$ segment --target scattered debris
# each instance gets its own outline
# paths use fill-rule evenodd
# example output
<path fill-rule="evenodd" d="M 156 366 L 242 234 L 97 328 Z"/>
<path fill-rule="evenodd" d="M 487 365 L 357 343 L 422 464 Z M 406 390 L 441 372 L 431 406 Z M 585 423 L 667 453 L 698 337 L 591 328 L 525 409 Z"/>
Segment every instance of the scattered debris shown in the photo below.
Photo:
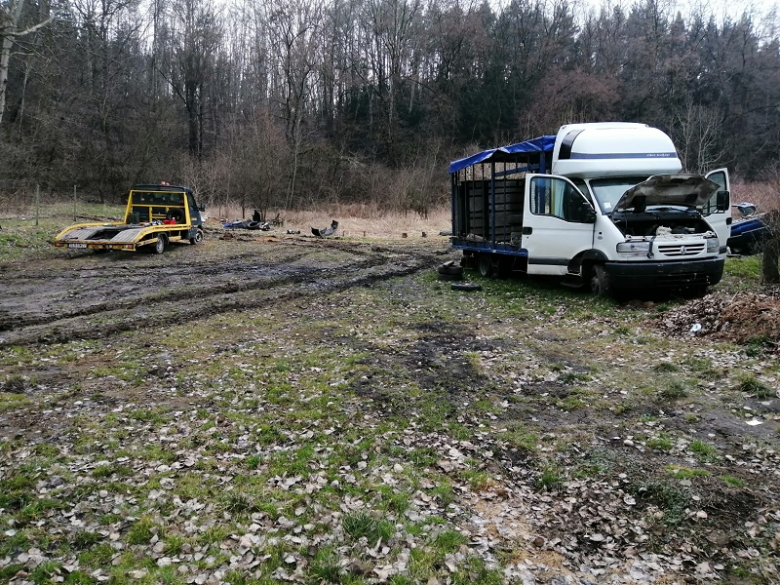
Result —
<path fill-rule="evenodd" d="M 747 343 L 753 340 L 761 339 L 777 348 L 780 343 L 780 297 L 768 294 L 748 293 L 741 293 L 734 295 L 715 293 L 700 299 L 693 300 L 663 314 L 659 321 L 659 327 L 666 332 L 673 335 L 711 336 L 718 339 L 740 343 Z"/>
<path fill-rule="evenodd" d="M 313 235 L 321 237 L 325 236 L 329 236 L 335 233 L 338 228 L 339 223 L 334 219 L 329 227 L 325 228 L 311 228 L 311 230 Z"/>
<path fill-rule="evenodd" d="M 268 231 L 272 229 L 271 223 L 266 221 L 244 220 L 236 220 L 232 222 L 227 222 L 222 226 L 226 229 L 240 229 L 257 230 Z"/>

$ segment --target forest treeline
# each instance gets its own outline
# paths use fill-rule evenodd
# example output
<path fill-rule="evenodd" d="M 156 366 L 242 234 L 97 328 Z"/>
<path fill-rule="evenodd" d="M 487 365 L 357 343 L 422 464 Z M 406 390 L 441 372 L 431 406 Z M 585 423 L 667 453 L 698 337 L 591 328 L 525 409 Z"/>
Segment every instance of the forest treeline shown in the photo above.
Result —
<path fill-rule="evenodd" d="M 741 178 L 756 179 L 775 169 L 780 149 L 780 49 L 772 22 L 747 9 L 740 18 L 718 18 L 705 8 L 681 15 L 670 0 L 639 0 L 586 8 L 576 0 L 513 0 L 505 3 L 451 0 L 0 0 L 0 193 L 24 195 L 37 185 L 51 193 L 79 192 L 110 201 L 119 200 L 132 183 L 166 181 L 191 185 L 206 200 L 234 199 L 248 208 L 298 208 L 332 202 L 367 202 L 421 213 L 447 196 L 447 162 L 475 151 L 552 133 L 563 123 L 612 120 L 646 122 L 670 132 L 689 171 L 701 171 L 725 165 Z"/>

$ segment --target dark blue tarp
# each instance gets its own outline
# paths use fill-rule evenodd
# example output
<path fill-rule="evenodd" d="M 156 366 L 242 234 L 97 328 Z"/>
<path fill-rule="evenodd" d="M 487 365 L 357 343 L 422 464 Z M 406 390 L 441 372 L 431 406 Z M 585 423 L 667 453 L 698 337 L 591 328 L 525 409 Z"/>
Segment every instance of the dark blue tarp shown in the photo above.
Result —
<path fill-rule="evenodd" d="M 501 162 L 511 160 L 511 155 L 519 153 L 540 152 L 552 152 L 555 141 L 555 136 L 542 136 L 530 140 L 515 144 L 485 151 L 452 162 L 449 167 L 449 172 L 453 173 L 476 164 L 489 161 Z"/>

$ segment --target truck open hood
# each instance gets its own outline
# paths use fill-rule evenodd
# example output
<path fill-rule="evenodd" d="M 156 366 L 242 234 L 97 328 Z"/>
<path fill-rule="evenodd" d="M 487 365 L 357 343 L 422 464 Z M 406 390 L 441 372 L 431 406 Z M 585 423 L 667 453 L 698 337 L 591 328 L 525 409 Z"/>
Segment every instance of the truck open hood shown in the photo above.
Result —
<path fill-rule="evenodd" d="M 686 174 L 676 174 L 674 175 L 655 175 L 627 190 L 616 204 L 615 211 L 623 211 L 630 209 L 641 211 L 650 206 L 683 206 L 687 208 L 701 208 L 721 187 L 716 183 L 700 175 Z"/>

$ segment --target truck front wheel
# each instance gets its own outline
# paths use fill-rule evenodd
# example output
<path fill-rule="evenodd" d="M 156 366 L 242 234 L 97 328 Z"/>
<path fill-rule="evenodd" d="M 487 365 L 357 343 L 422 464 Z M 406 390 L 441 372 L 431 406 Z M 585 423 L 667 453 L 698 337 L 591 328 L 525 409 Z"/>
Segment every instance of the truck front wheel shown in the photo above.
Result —
<path fill-rule="evenodd" d="M 163 254 L 167 245 L 168 237 L 164 234 L 159 234 L 155 243 L 154 250 L 155 254 Z"/>
<path fill-rule="evenodd" d="M 610 277 L 603 265 L 596 265 L 592 267 L 591 275 L 590 288 L 592 293 L 598 296 L 607 297 L 611 296 L 612 292 Z"/>

